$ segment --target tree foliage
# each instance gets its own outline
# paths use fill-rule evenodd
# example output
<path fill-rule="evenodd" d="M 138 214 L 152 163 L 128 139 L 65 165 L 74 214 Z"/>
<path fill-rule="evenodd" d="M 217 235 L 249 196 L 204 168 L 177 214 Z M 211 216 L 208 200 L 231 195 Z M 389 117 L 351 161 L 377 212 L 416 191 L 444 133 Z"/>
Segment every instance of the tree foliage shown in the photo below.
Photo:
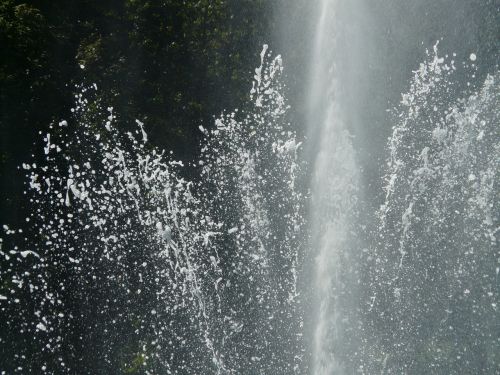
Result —
<path fill-rule="evenodd" d="M 212 116 L 218 116 L 223 109 L 240 106 L 247 94 L 253 66 L 257 65 L 256 54 L 265 40 L 272 25 L 272 0 L 174 0 L 156 1 L 138 0 L 32 1 L 0 0 L 0 42 L 2 49 L 0 60 L 0 178 L 2 182 L 0 192 L 0 219 L 11 223 L 21 220 L 23 216 L 19 209 L 22 178 L 7 178 L 26 158 L 26 151 L 31 148 L 40 131 L 44 132 L 50 124 L 68 116 L 73 100 L 75 85 L 96 83 L 104 103 L 119 109 L 121 126 L 125 128 L 134 124 L 134 119 L 146 120 L 147 130 L 154 145 L 173 150 L 178 157 L 189 160 L 196 154 L 199 137 L 198 126 L 211 127 Z"/>

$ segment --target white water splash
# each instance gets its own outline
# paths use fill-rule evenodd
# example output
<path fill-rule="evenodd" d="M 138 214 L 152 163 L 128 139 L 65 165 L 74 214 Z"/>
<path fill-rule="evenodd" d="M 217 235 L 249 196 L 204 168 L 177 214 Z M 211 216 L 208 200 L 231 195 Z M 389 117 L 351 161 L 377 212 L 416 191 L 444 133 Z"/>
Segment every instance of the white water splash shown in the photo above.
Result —
<path fill-rule="evenodd" d="M 2 267 L 1 282 L 18 284 L 20 298 L 2 297 L 11 313 L 16 314 L 16 304 L 23 305 L 24 327 L 13 327 L 17 335 L 32 335 L 38 351 L 25 354 L 44 358 L 35 371 L 44 373 L 79 371 L 68 367 L 66 356 L 85 358 L 86 351 L 71 348 L 88 348 L 88 339 L 102 350 L 92 361 L 99 371 L 110 371 L 117 363 L 116 352 L 130 355 L 118 364 L 131 372 L 138 362 L 147 373 L 184 374 L 188 373 L 241 374 L 251 368 L 262 373 L 278 368 L 287 374 L 298 373 L 302 348 L 300 329 L 302 317 L 297 282 L 303 239 L 303 197 L 295 185 L 301 169 L 298 157 L 300 143 L 286 118 L 287 107 L 280 78 L 283 69 L 280 56 L 270 60 L 268 48 L 264 46 L 251 93 L 251 110 L 243 112 L 235 111 L 218 118 L 213 130 L 201 129 L 206 137 L 197 168 L 201 169 L 201 181 L 188 181 L 184 164 L 149 146 L 143 122 L 136 120 L 138 130 L 124 134 L 119 131 L 114 108 L 108 108 L 103 122 L 99 103 L 86 99 L 94 94 L 94 88 L 83 88 L 77 96 L 74 119 L 62 121 L 45 136 L 45 162 L 38 166 L 25 163 L 33 211 L 28 220 L 32 225 L 29 229 L 39 240 L 27 245 L 37 250 L 0 252 L 2 262 L 16 262 L 17 267 Z M 126 344 L 115 338 L 124 333 L 143 343 L 128 354 Z M 19 357 L 20 369 L 39 362 Z M 97 339 L 100 329 L 108 334 Z M 44 316 L 42 323 L 32 316 Z M 22 262 L 29 261 L 28 272 Z M 80 336 L 76 341 L 67 337 Z"/>
<path fill-rule="evenodd" d="M 460 84 L 458 73 L 453 61 L 439 55 L 437 43 L 416 71 L 408 92 L 403 94 L 400 106 L 394 111 L 395 125 L 390 139 L 384 203 L 379 211 L 378 238 L 366 278 L 374 302 L 367 319 L 378 324 L 365 332 L 369 346 L 366 350 L 364 369 L 368 373 L 395 373 L 442 369 L 445 373 L 459 367 L 492 373 L 499 367 L 496 355 L 488 354 L 485 362 L 463 361 L 470 354 L 486 350 L 498 344 L 498 333 L 490 326 L 498 317 L 496 310 L 500 298 L 497 281 L 496 266 L 500 260 L 497 237 L 500 217 L 498 188 L 500 167 L 499 128 L 500 87 L 498 72 L 487 76 L 483 83 L 476 82 L 476 87 Z M 472 67 L 466 65 L 466 78 L 473 79 L 477 73 Z M 477 337 L 476 341 L 466 341 L 464 337 Z M 375 358 L 386 357 L 383 365 Z M 450 358 L 457 359 L 455 364 L 450 363 Z"/>

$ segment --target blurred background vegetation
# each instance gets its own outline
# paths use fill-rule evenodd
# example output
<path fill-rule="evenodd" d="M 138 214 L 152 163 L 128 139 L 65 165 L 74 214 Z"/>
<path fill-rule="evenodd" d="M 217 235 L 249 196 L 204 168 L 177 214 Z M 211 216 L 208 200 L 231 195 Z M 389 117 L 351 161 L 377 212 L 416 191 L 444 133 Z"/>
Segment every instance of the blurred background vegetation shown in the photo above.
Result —
<path fill-rule="evenodd" d="M 171 0 L 158 1 L 138 0 L 77 0 L 30 1 L 0 0 L 0 222 L 16 225 L 24 218 L 21 201 L 24 180 L 17 170 L 20 164 L 30 160 L 30 152 L 36 154 L 34 144 L 52 123 L 69 118 L 77 85 L 97 83 L 100 100 L 104 105 L 115 107 L 120 127 L 135 126 L 135 118 L 145 122 L 151 144 L 173 151 L 176 157 L 189 161 L 196 155 L 200 136 L 198 125 L 210 127 L 214 116 L 218 116 L 222 110 L 242 106 L 250 89 L 253 70 L 259 63 L 259 52 L 273 28 L 274 12 L 279 1 L 263 0 Z"/>

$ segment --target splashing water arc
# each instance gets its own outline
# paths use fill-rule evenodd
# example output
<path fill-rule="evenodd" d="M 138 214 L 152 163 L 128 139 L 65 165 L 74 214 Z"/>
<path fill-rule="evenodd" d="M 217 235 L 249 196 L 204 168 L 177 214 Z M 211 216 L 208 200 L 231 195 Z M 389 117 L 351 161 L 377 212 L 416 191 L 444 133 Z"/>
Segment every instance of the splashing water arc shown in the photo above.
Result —
<path fill-rule="evenodd" d="M 287 109 L 280 82 L 282 63 L 279 56 L 272 59 L 265 45 L 261 55 L 261 66 L 256 69 L 251 94 L 253 109 L 250 113 L 231 112 L 218 119 L 213 130 L 199 129 L 206 137 L 198 164 L 203 182 L 189 181 L 182 177 L 183 163 L 165 156 L 164 152 L 147 147 L 147 135 L 140 120 L 137 133 L 122 134 L 114 127 L 114 108 L 107 108 L 107 117 L 97 134 L 93 128 L 101 119 L 100 113 L 92 113 L 87 98 L 96 88 L 82 88 L 76 104 L 74 122 L 63 121 L 44 137 L 45 165 L 24 164 L 35 209 L 29 220 L 44 240 L 35 251 L 1 253 L 7 260 L 12 256 L 26 259 L 27 255 L 36 258 L 32 273 L 3 275 L 42 293 L 37 293 L 35 317 L 25 317 L 39 322 L 29 331 L 41 345 L 42 352 L 61 353 L 65 351 L 64 332 L 88 313 L 64 319 L 68 288 L 72 299 L 83 298 L 73 286 L 91 283 L 100 291 L 106 293 L 102 306 L 95 306 L 97 314 L 119 309 L 129 314 L 132 309 L 141 323 L 135 334 L 155 337 L 142 348 L 149 373 L 242 373 L 257 366 L 266 371 L 279 366 L 291 374 L 298 368 L 296 353 L 300 351 L 300 336 L 296 335 L 301 323 L 299 296 L 296 286 L 297 266 L 300 261 L 303 199 L 295 184 L 301 168 L 296 155 L 300 144 L 284 117 Z M 68 285 L 53 285 L 52 279 L 61 265 L 68 274 Z M 264 348 L 279 345 L 286 340 L 290 346 L 277 358 Z M 92 331 L 91 321 L 83 321 L 84 330 Z M 127 329 L 112 321 L 117 331 Z M 71 256 L 78 246 L 80 257 Z M 188 347 L 184 354 L 175 348 Z M 104 346 L 102 356 L 110 355 Z M 72 132 L 57 132 L 68 127 Z M 117 312 L 117 319 L 125 314 Z"/>
<path fill-rule="evenodd" d="M 500 252 L 497 239 L 499 229 L 500 105 L 499 65 L 480 68 L 481 55 L 461 50 L 464 59 L 441 51 L 441 41 L 422 47 L 422 56 L 398 88 L 397 101 L 380 87 L 382 67 L 376 65 L 376 47 L 366 47 L 375 37 L 353 23 L 375 28 L 363 1 L 321 0 L 315 3 L 313 40 L 304 74 L 304 113 L 298 117 L 286 96 L 290 95 L 284 61 L 264 44 L 244 109 L 224 112 L 209 129 L 199 126 L 202 137 L 199 156 L 193 163 L 176 160 L 170 152 L 150 146 L 145 122 L 137 120 L 135 131 L 123 132 L 118 125 L 119 110 L 99 101 L 97 85 L 78 85 L 72 117 L 52 124 L 39 148 L 44 157 L 42 164 L 27 160 L 22 166 L 31 213 L 22 229 L 4 225 L 0 246 L 0 306 L 8 336 L 19 336 L 7 369 L 17 374 L 259 374 L 264 375 L 423 374 L 500 374 Z M 374 124 L 383 124 L 383 143 L 373 135 Z M 365 64 L 360 51 L 367 49 L 373 61 Z M 374 86 L 387 102 L 372 98 Z M 298 118 L 305 119 L 304 132 L 298 131 Z M 0 345 L 9 344 L 0 334 Z"/>

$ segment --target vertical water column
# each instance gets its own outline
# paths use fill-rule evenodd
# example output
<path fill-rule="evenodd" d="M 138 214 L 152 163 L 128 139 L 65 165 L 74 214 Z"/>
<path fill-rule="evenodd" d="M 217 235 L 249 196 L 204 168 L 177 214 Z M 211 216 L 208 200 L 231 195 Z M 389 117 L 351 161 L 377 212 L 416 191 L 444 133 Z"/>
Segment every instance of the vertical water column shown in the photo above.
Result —
<path fill-rule="evenodd" d="M 350 291 L 349 270 L 352 266 L 350 255 L 353 244 L 357 199 L 358 173 L 352 141 L 352 136 L 349 131 L 349 115 L 342 105 L 342 96 L 346 86 L 341 73 L 342 60 L 339 41 L 342 36 L 342 27 L 339 21 L 341 6 L 341 2 L 337 0 L 321 0 L 319 19 L 315 37 L 315 49 L 312 57 L 310 75 L 311 83 L 309 95 L 309 135 L 313 142 L 313 171 L 311 179 L 312 202 L 311 207 L 312 250 L 315 258 L 312 281 L 316 301 L 311 312 L 312 342 L 311 372 L 316 375 L 341 374 L 346 371 L 345 361 L 346 353 L 345 337 L 353 315 L 349 308 Z"/>

